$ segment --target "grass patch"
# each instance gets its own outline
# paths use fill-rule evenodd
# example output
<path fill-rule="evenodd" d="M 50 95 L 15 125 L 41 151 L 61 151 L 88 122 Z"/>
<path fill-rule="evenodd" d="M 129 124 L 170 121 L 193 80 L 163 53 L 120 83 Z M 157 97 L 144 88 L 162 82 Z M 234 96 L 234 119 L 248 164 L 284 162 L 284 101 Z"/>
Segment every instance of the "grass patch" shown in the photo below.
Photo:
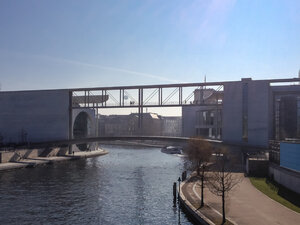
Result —
<path fill-rule="evenodd" d="M 254 186 L 259 190 L 272 199 L 276 201 L 290 209 L 299 213 L 300 213 L 300 206 L 299 208 L 300 202 L 300 195 L 291 191 L 276 183 L 265 178 L 260 178 L 250 177 L 250 180 L 253 186 Z"/>

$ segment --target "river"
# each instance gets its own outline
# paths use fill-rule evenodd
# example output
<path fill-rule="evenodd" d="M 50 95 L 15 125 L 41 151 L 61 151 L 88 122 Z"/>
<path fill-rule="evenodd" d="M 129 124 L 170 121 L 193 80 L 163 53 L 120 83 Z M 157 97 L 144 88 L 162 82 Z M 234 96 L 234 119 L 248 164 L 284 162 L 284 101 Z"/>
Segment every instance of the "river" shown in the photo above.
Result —
<path fill-rule="evenodd" d="M 22 169 L 0 172 L 0 224 L 49 224 L 53 225 L 80 224 L 98 224 L 109 225 L 126 224 L 130 225 L 147 224 L 161 225 L 191 224 L 183 213 L 173 206 L 172 186 L 183 170 L 183 159 L 177 156 L 161 153 L 159 148 L 103 146 L 104 149 L 108 150 L 109 154 L 101 157 L 64 162 L 42 166 L 32 169 Z"/>

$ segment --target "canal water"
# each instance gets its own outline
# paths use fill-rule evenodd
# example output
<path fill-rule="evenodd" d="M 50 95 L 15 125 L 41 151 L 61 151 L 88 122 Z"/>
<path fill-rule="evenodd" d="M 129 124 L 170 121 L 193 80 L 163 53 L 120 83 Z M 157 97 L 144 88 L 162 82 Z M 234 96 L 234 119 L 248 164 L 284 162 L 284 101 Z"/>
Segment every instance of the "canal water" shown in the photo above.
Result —
<path fill-rule="evenodd" d="M 0 224 L 73 224 L 98 224 L 109 225 L 126 224 L 130 225 L 147 224 L 163 225 L 190 224 L 184 213 L 173 207 L 173 199 L 172 188 L 173 182 L 177 180 L 183 170 L 183 159 L 177 156 L 161 153 L 159 148 L 148 148 L 103 146 L 104 149 L 108 150 L 109 154 L 101 157 L 65 162 L 42 166 L 32 169 L 23 169 L 1 172 L 0 177 Z"/>

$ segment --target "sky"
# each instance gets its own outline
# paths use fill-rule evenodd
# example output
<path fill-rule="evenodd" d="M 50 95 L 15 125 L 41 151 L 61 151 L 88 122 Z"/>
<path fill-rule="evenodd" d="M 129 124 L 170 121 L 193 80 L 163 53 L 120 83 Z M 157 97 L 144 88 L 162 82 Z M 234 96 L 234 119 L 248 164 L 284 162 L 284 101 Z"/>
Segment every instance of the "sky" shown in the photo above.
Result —
<path fill-rule="evenodd" d="M 90 0 L 86 1 L 78 0 L 0 0 L 0 82 L 2 91 L 37 89 L 48 89 L 129 85 L 160 84 L 190 82 L 203 82 L 205 75 L 207 81 L 218 81 L 239 80 L 244 77 L 251 77 L 255 79 L 286 78 L 296 77 L 300 68 L 300 0 L 169 0 Z"/>

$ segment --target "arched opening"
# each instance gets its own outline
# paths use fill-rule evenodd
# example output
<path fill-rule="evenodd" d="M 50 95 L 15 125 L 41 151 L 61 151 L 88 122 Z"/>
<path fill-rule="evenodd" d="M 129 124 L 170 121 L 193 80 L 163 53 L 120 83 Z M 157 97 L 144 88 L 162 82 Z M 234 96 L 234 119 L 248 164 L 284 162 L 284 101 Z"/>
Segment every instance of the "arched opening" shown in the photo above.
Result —
<path fill-rule="evenodd" d="M 76 139 L 84 138 L 90 136 L 91 134 L 91 120 L 86 112 L 80 112 L 75 119 L 73 129 L 73 137 Z M 77 146 L 79 150 L 84 151 L 89 150 L 90 146 L 89 144 L 85 143 L 81 144 L 77 144 L 76 146 Z"/>

